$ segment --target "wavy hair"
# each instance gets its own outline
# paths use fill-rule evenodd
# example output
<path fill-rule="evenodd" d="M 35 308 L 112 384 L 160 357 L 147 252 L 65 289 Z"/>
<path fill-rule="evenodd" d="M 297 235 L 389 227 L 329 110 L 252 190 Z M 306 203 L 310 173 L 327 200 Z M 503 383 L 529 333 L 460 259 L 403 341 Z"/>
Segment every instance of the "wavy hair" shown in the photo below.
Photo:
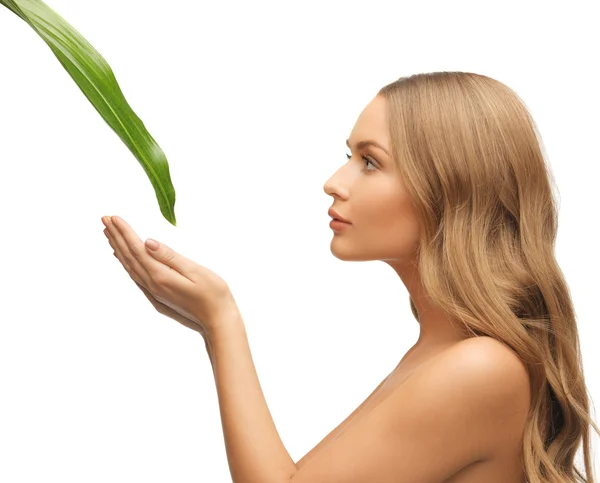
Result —
<path fill-rule="evenodd" d="M 423 284 L 432 301 L 462 326 L 469 337 L 485 335 L 497 339 L 512 349 L 527 366 L 531 387 L 531 402 L 521 445 L 522 464 L 529 483 L 594 483 L 590 451 L 590 428 L 600 432 L 589 413 L 590 397 L 585 383 L 575 311 L 565 278 L 555 258 L 554 248 L 558 225 L 558 208 L 552 189 L 553 177 L 543 155 L 541 137 L 530 113 L 518 95 L 504 84 L 487 76 L 465 72 L 431 72 L 402 77 L 377 92 L 386 99 L 390 144 L 395 164 L 420 216 L 421 228 L 418 261 Z M 580 444 L 583 449 L 584 475 L 576 468 L 574 460 Z M 419 319 L 414 302 L 410 299 L 412 314 Z"/>

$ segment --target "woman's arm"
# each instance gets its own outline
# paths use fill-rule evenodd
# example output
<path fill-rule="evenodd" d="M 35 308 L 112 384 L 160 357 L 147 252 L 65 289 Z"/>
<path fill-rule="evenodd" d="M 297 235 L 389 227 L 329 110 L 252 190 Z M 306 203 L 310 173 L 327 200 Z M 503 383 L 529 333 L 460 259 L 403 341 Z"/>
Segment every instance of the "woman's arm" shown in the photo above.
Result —
<path fill-rule="evenodd" d="M 252 358 L 245 327 L 240 314 L 236 308 L 223 315 L 224 319 L 219 325 L 220 329 L 207 340 L 217 391 L 228 462 L 233 483 L 284 483 L 290 480 L 297 470 L 279 435 L 264 397 Z"/>
<path fill-rule="evenodd" d="M 206 345 L 215 378 L 227 454 L 230 470 L 234 483 L 241 483 L 254 481 L 282 483 L 287 481 L 296 472 L 329 445 L 372 398 L 388 380 L 387 376 L 360 405 L 340 424 L 295 464 L 286 449 L 280 438 L 265 400 L 252 359 L 245 328 L 239 312 L 235 311 L 228 322 L 220 325 L 232 330 L 219 333 L 216 338 L 206 340 Z"/>
<path fill-rule="evenodd" d="M 309 462 L 314 457 L 319 453 L 333 441 L 347 425 L 361 410 L 372 398 L 384 384 L 387 380 L 386 377 L 375 389 L 343 422 L 334 429 L 321 441 L 295 464 L 298 470 Z"/>

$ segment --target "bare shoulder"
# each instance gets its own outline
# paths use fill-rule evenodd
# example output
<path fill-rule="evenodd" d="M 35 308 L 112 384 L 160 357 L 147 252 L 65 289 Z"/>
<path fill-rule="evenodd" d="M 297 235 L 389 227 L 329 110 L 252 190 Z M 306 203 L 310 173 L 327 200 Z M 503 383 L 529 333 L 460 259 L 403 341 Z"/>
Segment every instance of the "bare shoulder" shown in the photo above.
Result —
<path fill-rule="evenodd" d="M 489 336 L 480 336 L 463 340 L 447 349 L 423 368 L 422 378 L 429 379 L 448 378 L 459 388 L 477 391 L 491 401 L 501 402 L 506 411 L 522 411 L 525 406 L 529 406 L 530 385 L 527 367 L 511 347 Z"/>
<path fill-rule="evenodd" d="M 353 483 L 376 481 L 383 483 L 402 481 L 421 483 L 446 480 L 472 464 L 491 460 L 519 443 L 529 404 L 529 385 L 526 367 L 508 346 L 490 337 L 476 337 L 455 344 L 420 366 L 382 401 L 308 464 L 297 471 L 290 480 L 296 483 L 322 483 L 334 481 Z"/>
<path fill-rule="evenodd" d="M 509 398 L 517 404 L 523 400 L 527 400 L 528 407 L 530 386 L 529 375 L 525 364 L 511 347 L 489 336 L 481 336 L 467 339 L 456 344 L 443 353 L 437 363 L 437 370 L 443 372 L 448 369 L 458 380 L 463 373 L 467 381 L 476 381 L 481 389 L 488 391 L 490 395 L 500 398 Z"/>
<path fill-rule="evenodd" d="M 520 439 L 530 404 L 530 381 L 527 367 L 511 347 L 489 336 L 481 336 L 467 339 L 455 344 L 431 361 L 419 376 L 421 380 L 418 384 L 439 384 L 448 390 L 461 391 L 466 395 L 479 397 L 478 401 L 465 401 L 474 410 L 482 411 L 482 421 L 488 424 L 480 426 L 486 438 L 482 448 L 487 448 L 490 455 L 498 450 L 502 450 L 508 444 L 514 443 L 515 439 Z"/>
<path fill-rule="evenodd" d="M 467 339 L 455 344 L 440 354 L 439 358 L 432 360 L 440 371 L 446 364 L 451 363 L 450 370 L 466 370 L 468 375 L 476 377 L 479 371 L 486 374 L 491 372 L 498 376 L 505 374 L 502 380 L 510 385 L 528 383 L 528 376 L 525 364 L 509 346 L 489 336 L 480 336 Z"/>

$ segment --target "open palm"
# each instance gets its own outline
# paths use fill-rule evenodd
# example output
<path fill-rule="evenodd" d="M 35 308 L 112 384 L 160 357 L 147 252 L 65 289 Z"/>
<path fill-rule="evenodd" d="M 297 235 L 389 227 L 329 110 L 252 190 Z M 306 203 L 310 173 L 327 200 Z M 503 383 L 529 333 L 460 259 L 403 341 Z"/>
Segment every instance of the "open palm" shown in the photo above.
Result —
<path fill-rule="evenodd" d="M 206 334 L 201 324 L 200 324 L 191 317 L 187 317 L 171 308 L 155 298 L 153 294 L 144 286 L 142 280 L 138 278 L 134 271 L 123 262 L 124 258 L 122 255 L 120 247 L 115 243 L 109 235 L 108 230 L 103 230 L 110 244 L 114 251 L 112 254 L 124 264 L 127 272 L 132 279 L 159 313 L 166 316 L 199 333 L 204 337 Z"/>

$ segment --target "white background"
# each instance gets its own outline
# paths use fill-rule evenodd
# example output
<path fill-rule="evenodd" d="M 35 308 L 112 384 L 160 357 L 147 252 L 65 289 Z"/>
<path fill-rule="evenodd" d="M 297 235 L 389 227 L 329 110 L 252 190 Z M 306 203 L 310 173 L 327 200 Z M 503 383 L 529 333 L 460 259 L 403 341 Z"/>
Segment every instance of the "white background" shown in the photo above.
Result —
<path fill-rule="evenodd" d="M 128 101 L 167 156 L 176 193 L 177 228 L 162 218 L 151 184 L 136 159 L 94 109 L 40 37 L 16 15 L 0 6 L 0 160 L 2 167 L 0 350 L 0 482 L 230 482 L 212 369 L 200 335 L 156 312 L 119 263 L 102 232 L 101 216 L 117 214 L 126 220 L 142 239 L 153 237 L 222 276 L 229 284 L 242 312 L 259 377 L 277 428 L 292 458 L 297 461 L 353 410 L 393 368 L 419 336 L 403 283 L 386 263 L 345 263 L 331 255 L 328 209 L 334 200 L 323 192 L 323 183 L 347 160 L 345 141 L 361 111 L 383 85 L 416 72 L 462 70 L 486 74 L 510 86 L 523 98 L 537 121 L 560 194 L 560 217 L 556 256 L 567 279 L 577 311 L 587 383 L 595 404 L 600 403 L 598 344 L 598 137 L 600 101 L 596 70 L 599 20 L 591 2 L 323 2 L 220 2 L 125 0 L 87 1 L 53 0 L 48 4 L 68 21 L 107 59 Z"/>

